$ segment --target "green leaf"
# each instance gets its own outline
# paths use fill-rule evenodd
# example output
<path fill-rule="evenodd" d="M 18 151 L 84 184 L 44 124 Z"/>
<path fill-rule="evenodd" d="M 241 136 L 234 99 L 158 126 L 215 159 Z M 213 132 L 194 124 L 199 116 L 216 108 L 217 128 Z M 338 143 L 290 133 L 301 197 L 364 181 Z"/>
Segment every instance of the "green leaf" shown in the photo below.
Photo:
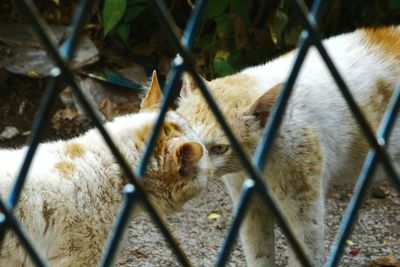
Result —
<path fill-rule="evenodd" d="M 148 6 L 137 5 L 129 7 L 124 16 L 124 20 L 125 22 L 130 21 L 134 18 L 142 13 L 147 7 Z"/>
<path fill-rule="evenodd" d="M 269 25 L 269 29 L 271 37 L 275 45 L 280 46 L 281 44 L 281 38 L 284 31 L 289 21 L 289 19 L 286 14 L 278 10 L 277 10 L 274 17 L 273 21 Z"/>
<path fill-rule="evenodd" d="M 228 6 L 229 2 L 229 0 L 213 0 L 208 2 L 207 10 L 206 14 L 206 18 L 209 19 L 216 17 L 220 15 L 225 11 Z"/>
<path fill-rule="evenodd" d="M 213 68 L 216 73 L 220 76 L 225 76 L 233 74 L 235 71 L 228 61 L 226 61 L 222 59 L 214 59 L 213 62 Z"/>
<path fill-rule="evenodd" d="M 250 25 L 249 13 L 250 7 L 250 2 L 252 1 L 242 0 L 231 0 L 230 5 L 232 9 L 234 12 L 235 13 L 242 18 L 246 25 Z"/>
<path fill-rule="evenodd" d="M 232 32 L 233 20 L 232 16 L 229 14 L 224 14 L 216 18 L 215 19 L 217 25 L 216 30 L 219 36 L 224 36 Z"/>
<path fill-rule="evenodd" d="M 229 62 L 228 59 L 230 54 L 229 53 L 229 52 L 222 50 L 221 50 L 217 52 L 213 60 L 213 68 L 216 73 L 220 76 L 224 76 L 232 74 L 236 71 L 235 70 Z"/>
<path fill-rule="evenodd" d="M 115 28 L 115 27 L 122 18 L 125 12 L 127 5 L 127 0 L 105 0 L 103 8 L 104 31 L 104 33 L 106 36 L 111 30 Z"/>
<path fill-rule="evenodd" d="M 117 26 L 116 30 L 118 34 L 125 43 L 126 43 L 129 37 L 130 31 L 130 25 L 127 23 L 122 23 Z"/>

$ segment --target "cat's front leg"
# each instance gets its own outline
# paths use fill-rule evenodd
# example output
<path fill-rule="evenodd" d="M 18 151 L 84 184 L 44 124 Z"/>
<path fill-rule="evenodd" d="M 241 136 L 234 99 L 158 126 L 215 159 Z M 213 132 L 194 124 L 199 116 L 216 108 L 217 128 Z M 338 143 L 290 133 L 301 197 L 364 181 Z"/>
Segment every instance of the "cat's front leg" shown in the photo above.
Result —
<path fill-rule="evenodd" d="M 314 266 L 321 266 L 324 252 L 324 219 L 323 198 L 318 198 L 304 206 L 299 203 L 296 215 L 293 216 L 297 218 L 296 225 L 296 231 L 295 231 L 304 242 L 307 251 L 311 257 L 313 261 Z M 299 261 L 293 250 L 289 247 L 289 262 L 288 266 L 292 267 L 303 266 Z"/>
<path fill-rule="evenodd" d="M 283 206 L 287 216 L 295 233 L 303 242 L 313 262 L 313 266 L 321 266 L 324 252 L 324 194 L 321 180 L 320 171 L 313 173 L 294 174 L 290 189 L 286 193 L 287 198 Z M 289 247 L 289 262 L 288 266 L 293 267 L 303 266 L 299 261 L 293 250 Z"/>
<path fill-rule="evenodd" d="M 252 267 L 271 267 L 275 266 L 275 247 L 274 243 L 275 239 L 274 232 L 274 220 L 270 213 L 260 199 L 256 195 L 247 207 L 245 218 L 240 229 L 240 236 L 246 259 L 247 266 Z M 224 177 L 225 183 L 231 196 L 236 206 L 240 193 L 242 182 L 245 179 L 245 175 L 234 174 Z"/>
<path fill-rule="evenodd" d="M 268 267 L 275 266 L 275 247 L 274 240 L 275 242 L 274 229 L 274 219 L 270 212 L 266 210 L 265 204 L 263 204 L 259 197 L 255 197 L 248 207 L 247 214 L 242 224 L 240 233 L 246 257 L 246 260 L 249 267 Z"/>

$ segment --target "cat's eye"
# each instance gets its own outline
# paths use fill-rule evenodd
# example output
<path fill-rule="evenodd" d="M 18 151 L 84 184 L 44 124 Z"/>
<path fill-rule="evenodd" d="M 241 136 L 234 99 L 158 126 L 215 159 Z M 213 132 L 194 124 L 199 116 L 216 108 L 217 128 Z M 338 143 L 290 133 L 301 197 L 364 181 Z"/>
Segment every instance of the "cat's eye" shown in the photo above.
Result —
<path fill-rule="evenodd" d="M 220 155 L 224 154 L 228 151 L 229 147 L 230 146 L 226 145 L 221 144 L 219 145 L 215 145 L 211 146 L 209 150 L 211 152 L 209 153 Z"/>

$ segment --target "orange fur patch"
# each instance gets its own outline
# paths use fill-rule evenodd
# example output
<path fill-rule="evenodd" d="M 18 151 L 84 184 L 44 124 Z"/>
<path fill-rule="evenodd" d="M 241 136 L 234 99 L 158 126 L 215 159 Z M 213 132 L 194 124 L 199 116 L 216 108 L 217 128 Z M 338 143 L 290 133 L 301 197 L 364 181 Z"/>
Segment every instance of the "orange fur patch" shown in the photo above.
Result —
<path fill-rule="evenodd" d="M 63 178 L 68 178 L 74 173 L 75 169 L 75 165 L 72 163 L 64 161 L 60 161 L 62 162 L 56 162 L 58 163 L 54 164 L 54 168 L 61 174 Z"/>
<path fill-rule="evenodd" d="M 378 129 L 380 122 L 383 116 L 389 102 L 394 89 L 391 84 L 384 80 L 378 80 L 375 84 L 371 86 L 371 95 L 369 95 L 367 102 L 360 105 L 362 109 L 374 131 Z"/>
<path fill-rule="evenodd" d="M 378 46 L 384 53 L 386 55 L 390 57 L 394 57 L 395 59 L 400 61 L 400 30 L 393 26 L 392 27 L 378 28 L 366 28 L 362 30 L 365 34 L 366 39 L 366 43 L 369 45 Z"/>
<path fill-rule="evenodd" d="M 152 128 L 152 126 L 148 125 L 146 125 L 141 128 L 141 129 L 134 133 L 134 137 L 136 145 L 137 145 L 140 147 L 144 146 L 143 145 L 147 140 L 149 136 L 150 132 Z"/>
<path fill-rule="evenodd" d="M 159 137 L 153 150 L 153 154 L 154 158 L 157 162 L 158 169 L 154 169 L 147 173 L 147 176 L 151 173 L 155 174 L 154 178 L 158 176 L 157 180 L 159 182 L 163 181 L 163 183 L 167 181 L 172 183 L 177 173 L 177 165 L 178 164 L 174 163 L 175 157 L 171 150 L 170 141 L 176 137 L 182 135 L 182 129 L 177 125 L 166 121 L 161 129 Z M 147 137 L 151 128 L 149 126 L 148 129 L 144 129 L 139 135 L 144 135 Z M 152 180 L 152 178 L 148 176 L 146 180 Z"/>
<path fill-rule="evenodd" d="M 276 99 L 280 92 L 283 86 L 283 84 L 278 84 L 273 87 L 264 93 L 252 104 L 250 106 L 246 112 L 243 114 L 247 115 L 251 115 L 255 116 L 260 120 L 261 124 L 261 126 L 264 126 L 266 122 L 274 104 Z"/>
<path fill-rule="evenodd" d="M 237 125 L 237 121 L 240 121 L 246 108 L 254 102 L 254 95 L 253 91 L 257 84 L 257 79 L 249 75 L 240 73 L 206 82 L 211 93 L 235 134 L 239 136 L 245 128 Z M 178 106 L 176 112 L 189 121 L 191 125 L 202 126 L 202 136 L 211 138 L 202 140 L 204 144 L 208 144 L 221 143 L 226 140 L 219 124 L 212 113 L 207 102 L 204 99 L 199 89 L 192 88 L 191 92 L 182 97 Z M 216 140 L 215 136 L 221 136 L 220 140 Z"/>
<path fill-rule="evenodd" d="M 393 91 L 393 87 L 387 82 L 383 80 L 378 80 L 372 87 L 371 94 L 368 98 L 367 102 L 362 104 L 361 107 L 368 120 L 368 121 L 374 132 L 376 132 L 389 102 Z M 354 119 L 351 134 L 352 140 L 351 145 L 352 157 L 354 160 L 354 166 L 358 166 L 355 172 L 361 171 L 361 166 L 355 162 L 363 161 L 367 153 L 370 148 L 370 146 L 365 136 L 358 125 Z"/>
<path fill-rule="evenodd" d="M 182 129 L 177 125 L 173 123 L 165 122 L 164 123 L 164 124 L 162 128 L 161 128 L 158 144 L 163 144 L 163 138 L 170 138 L 182 134 Z M 134 137 L 136 142 L 136 145 L 139 145 L 140 148 L 145 143 L 146 143 L 150 135 L 152 129 L 153 129 L 152 125 L 146 125 L 145 127 L 144 125 L 140 131 L 136 132 Z"/>
<path fill-rule="evenodd" d="M 70 143 L 72 144 L 68 144 L 66 148 L 66 152 L 72 159 L 80 157 L 85 153 L 85 150 L 82 145 L 81 145 L 77 143 Z"/>
<path fill-rule="evenodd" d="M 384 112 L 385 111 L 388 104 L 392 95 L 392 88 L 389 83 L 383 80 L 378 80 L 376 84 L 373 88 L 373 94 L 370 98 L 370 103 L 374 112 L 379 116 L 379 122 Z"/>
<path fill-rule="evenodd" d="M 296 148 L 297 161 L 288 161 L 287 166 L 290 175 L 296 178 L 291 181 L 291 189 L 295 195 L 302 195 L 306 199 L 310 199 L 312 200 L 318 197 L 320 181 L 320 177 L 322 169 L 322 154 L 320 148 L 320 142 L 318 134 L 311 128 L 307 126 L 304 126 L 302 134 L 301 132 L 303 143 Z"/>

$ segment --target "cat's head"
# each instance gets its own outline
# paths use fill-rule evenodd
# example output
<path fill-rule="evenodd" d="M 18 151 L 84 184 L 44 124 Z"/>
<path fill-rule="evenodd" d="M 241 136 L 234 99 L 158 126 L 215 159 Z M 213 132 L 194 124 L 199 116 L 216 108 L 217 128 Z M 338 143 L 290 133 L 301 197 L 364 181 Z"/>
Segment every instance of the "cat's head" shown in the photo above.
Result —
<path fill-rule="evenodd" d="M 281 89 L 281 85 L 275 86 L 263 94 L 256 91 L 257 82 L 253 77 L 243 74 L 237 74 L 209 81 L 204 81 L 209 89 L 232 130 L 244 148 L 247 153 L 252 154 L 256 148 L 276 97 Z M 230 144 L 226 135 L 220 126 L 193 79 L 189 75 L 185 75 L 177 110 L 176 111 L 187 120 L 209 152 L 215 175 L 218 176 L 242 170 L 242 167 Z"/>
<path fill-rule="evenodd" d="M 158 209 L 164 213 L 170 213 L 180 209 L 185 202 L 195 197 L 206 187 L 208 179 L 213 177 L 207 150 L 200 141 L 194 131 L 189 125 L 186 120 L 173 111 L 168 111 L 157 141 L 154 147 L 150 161 L 148 165 L 142 181 L 143 187 L 153 203 Z M 151 86 L 141 104 L 141 113 L 148 118 L 145 126 L 141 128 L 141 135 L 145 145 L 158 115 L 158 110 L 162 97 L 162 93 L 154 73 Z M 140 150 L 143 152 L 145 146 Z"/>

